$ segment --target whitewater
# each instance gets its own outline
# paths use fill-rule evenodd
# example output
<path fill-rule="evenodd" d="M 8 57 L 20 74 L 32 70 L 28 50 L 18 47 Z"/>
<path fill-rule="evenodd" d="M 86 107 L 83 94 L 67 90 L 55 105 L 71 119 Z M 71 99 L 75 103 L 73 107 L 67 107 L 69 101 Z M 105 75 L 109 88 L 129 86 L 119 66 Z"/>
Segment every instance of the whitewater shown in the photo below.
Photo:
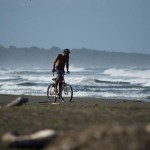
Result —
<path fill-rule="evenodd" d="M 74 97 L 80 97 L 101 98 L 125 99 L 132 100 L 139 100 L 150 101 L 150 68 L 98 68 L 100 67 L 94 68 L 81 68 L 75 67 L 71 65 L 70 68 L 70 74 L 64 76 L 67 83 L 72 85 L 74 93 Z M 53 82 L 52 80 L 53 76 L 52 72 L 51 72 L 50 68 L 34 68 L 30 69 L 22 68 L 0 68 L 0 94 L 26 95 L 37 95 L 46 96 L 47 88 L 49 84 Z"/>

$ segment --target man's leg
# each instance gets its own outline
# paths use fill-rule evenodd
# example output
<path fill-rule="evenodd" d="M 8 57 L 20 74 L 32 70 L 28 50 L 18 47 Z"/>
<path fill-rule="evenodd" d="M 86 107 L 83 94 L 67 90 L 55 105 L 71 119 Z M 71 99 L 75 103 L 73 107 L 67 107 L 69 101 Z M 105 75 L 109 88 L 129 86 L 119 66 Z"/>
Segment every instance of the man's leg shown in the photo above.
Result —
<path fill-rule="evenodd" d="M 58 93 L 58 91 L 57 87 L 60 80 L 60 76 L 58 75 L 55 82 L 55 93 Z"/>
<path fill-rule="evenodd" d="M 59 82 L 63 80 L 63 76 L 62 71 L 57 71 L 58 76 L 57 77 L 55 83 L 55 93 L 58 93 L 58 91 L 57 87 L 59 83 Z M 60 86 L 60 88 L 61 88 L 61 87 Z M 59 90 L 60 90 L 60 89 L 59 88 Z"/>

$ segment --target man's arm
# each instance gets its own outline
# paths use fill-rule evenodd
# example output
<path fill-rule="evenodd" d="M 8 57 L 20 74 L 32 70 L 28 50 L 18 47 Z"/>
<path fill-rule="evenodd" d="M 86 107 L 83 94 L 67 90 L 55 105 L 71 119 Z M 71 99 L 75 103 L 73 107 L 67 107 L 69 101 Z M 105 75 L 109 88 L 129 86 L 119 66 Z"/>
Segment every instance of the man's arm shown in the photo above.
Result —
<path fill-rule="evenodd" d="M 69 56 L 68 59 L 66 63 L 67 74 L 68 72 L 69 74 Z"/>

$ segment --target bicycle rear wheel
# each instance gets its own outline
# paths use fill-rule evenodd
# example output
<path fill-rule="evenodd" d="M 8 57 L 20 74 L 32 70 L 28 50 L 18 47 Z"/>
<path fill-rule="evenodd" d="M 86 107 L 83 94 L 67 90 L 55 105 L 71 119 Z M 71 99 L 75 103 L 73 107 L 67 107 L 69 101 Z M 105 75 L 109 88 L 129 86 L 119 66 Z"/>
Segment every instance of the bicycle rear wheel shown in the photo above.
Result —
<path fill-rule="evenodd" d="M 55 85 L 56 84 L 49 84 L 49 85 L 47 89 L 47 96 L 50 102 L 56 102 L 57 100 L 57 96 L 54 91 Z"/>
<path fill-rule="evenodd" d="M 64 84 L 63 89 L 62 87 L 61 97 L 64 102 L 71 102 L 71 101 L 73 97 L 73 91 L 72 86 L 68 84 Z"/>

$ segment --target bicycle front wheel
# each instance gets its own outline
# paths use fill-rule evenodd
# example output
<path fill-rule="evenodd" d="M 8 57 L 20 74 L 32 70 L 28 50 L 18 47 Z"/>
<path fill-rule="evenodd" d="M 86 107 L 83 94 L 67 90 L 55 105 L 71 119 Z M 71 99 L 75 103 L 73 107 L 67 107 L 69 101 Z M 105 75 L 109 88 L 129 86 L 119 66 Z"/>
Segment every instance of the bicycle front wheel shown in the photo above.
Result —
<path fill-rule="evenodd" d="M 72 86 L 68 84 L 64 84 L 63 88 L 62 89 L 61 96 L 63 101 L 66 102 L 71 102 L 71 101 L 73 97 L 73 91 Z"/>
<path fill-rule="evenodd" d="M 56 102 L 57 98 L 55 92 L 54 91 L 55 85 L 53 84 L 49 84 L 49 85 L 47 89 L 47 96 L 50 102 Z"/>

